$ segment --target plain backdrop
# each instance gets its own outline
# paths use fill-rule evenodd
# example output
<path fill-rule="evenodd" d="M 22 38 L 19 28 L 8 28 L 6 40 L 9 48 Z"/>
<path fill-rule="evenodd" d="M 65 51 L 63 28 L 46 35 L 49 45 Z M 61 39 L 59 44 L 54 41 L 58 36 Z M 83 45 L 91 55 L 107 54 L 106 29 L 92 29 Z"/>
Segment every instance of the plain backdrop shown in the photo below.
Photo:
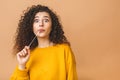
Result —
<path fill-rule="evenodd" d="M 77 71 L 79 79 L 80 80 L 120 80 L 120 0 L 0 0 L 0 80 L 9 80 L 10 76 L 14 70 L 15 67 L 17 63 L 16 59 L 12 56 L 12 48 L 13 46 L 15 33 L 20 16 L 22 15 L 24 10 L 25 10 L 32 5 L 41 4 L 48 6 L 59 15 L 61 21 L 66 35 L 71 43 L 71 46 L 75 55 L 77 64 Z"/>

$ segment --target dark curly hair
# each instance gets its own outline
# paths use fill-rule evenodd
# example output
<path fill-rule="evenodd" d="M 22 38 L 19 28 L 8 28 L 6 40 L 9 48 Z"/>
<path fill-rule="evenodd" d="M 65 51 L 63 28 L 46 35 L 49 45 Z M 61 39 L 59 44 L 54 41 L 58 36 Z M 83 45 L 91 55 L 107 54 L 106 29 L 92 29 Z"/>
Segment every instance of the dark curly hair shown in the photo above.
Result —
<path fill-rule="evenodd" d="M 35 35 L 33 32 L 33 24 L 34 18 L 36 14 L 36 13 L 41 12 L 46 12 L 50 15 L 52 22 L 52 29 L 49 36 L 49 40 L 55 44 L 60 44 L 64 43 L 70 45 L 69 41 L 67 39 L 64 34 L 64 32 L 62 28 L 62 26 L 59 20 L 57 15 L 51 10 L 46 6 L 40 5 L 33 5 L 32 7 L 26 8 L 28 9 L 24 11 L 24 14 L 19 21 L 18 27 L 16 32 L 15 41 L 14 47 L 13 47 L 15 54 L 24 48 L 24 46 L 29 45 L 29 44 L 34 37 Z M 33 43 L 30 48 L 31 50 L 38 46 L 38 43 L 37 38 Z"/>

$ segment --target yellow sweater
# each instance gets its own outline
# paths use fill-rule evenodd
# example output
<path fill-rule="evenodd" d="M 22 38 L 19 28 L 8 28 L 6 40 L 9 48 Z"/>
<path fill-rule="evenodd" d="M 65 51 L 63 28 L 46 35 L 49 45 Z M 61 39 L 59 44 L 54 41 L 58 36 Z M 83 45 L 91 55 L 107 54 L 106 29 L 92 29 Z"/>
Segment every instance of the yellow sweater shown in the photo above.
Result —
<path fill-rule="evenodd" d="M 68 45 L 64 44 L 59 44 L 57 45 L 44 48 L 38 48 L 38 47 L 36 48 L 32 51 L 31 52 L 30 58 L 26 65 L 26 69 L 24 70 L 19 70 L 17 66 L 13 74 L 10 79 L 11 80 L 77 80 L 77 76 L 76 67 L 75 58 L 73 53 L 71 49 Z"/>

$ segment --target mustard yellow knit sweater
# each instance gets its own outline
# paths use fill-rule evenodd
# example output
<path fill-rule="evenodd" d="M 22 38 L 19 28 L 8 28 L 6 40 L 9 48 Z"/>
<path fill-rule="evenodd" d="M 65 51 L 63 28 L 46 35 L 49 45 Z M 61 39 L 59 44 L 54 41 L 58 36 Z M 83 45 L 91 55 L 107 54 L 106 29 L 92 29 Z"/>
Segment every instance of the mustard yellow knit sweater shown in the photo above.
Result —
<path fill-rule="evenodd" d="M 73 53 L 70 47 L 71 46 L 69 46 L 65 44 L 59 44 L 57 45 L 56 45 L 44 48 L 38 48 L 38 47 L 36 48 L 32 51 L 31 52 L 30 58 L 26 65 L 26 69 L 24 70 L 19 70 L 17 66 L 16 68 L 10 79 L 11 80 L 78 80 L 77 77 L 76 67 L 75 58 Z"/>

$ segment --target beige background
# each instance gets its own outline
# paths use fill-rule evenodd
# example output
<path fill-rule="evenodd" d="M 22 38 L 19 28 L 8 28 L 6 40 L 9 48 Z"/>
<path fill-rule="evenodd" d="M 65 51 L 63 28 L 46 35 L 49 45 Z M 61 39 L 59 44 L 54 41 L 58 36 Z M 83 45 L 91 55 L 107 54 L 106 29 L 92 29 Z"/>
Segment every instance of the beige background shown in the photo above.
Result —
<path fill-rule="evenodd" d="M 76 58 L 77 64 L 77 69 L 79 80 L 120 80 L 120 0 L 0 0 L 0 52 L 0 80 L 9 80 L 9 78 L 15 67 L 17 63 L 15 59 L 11 54 L 12 52 L 13 40 L 18 21 L 19 20 L 23 10 L 24 10 L 29 6 L 33 5 L 34 4 L 43 4 L 47 5 L 55 11 L 56 11 L 61 18 L 60 18 L 64 27 L 64 32 L 65 30 L 66 35 L 70 41 Z"/>

